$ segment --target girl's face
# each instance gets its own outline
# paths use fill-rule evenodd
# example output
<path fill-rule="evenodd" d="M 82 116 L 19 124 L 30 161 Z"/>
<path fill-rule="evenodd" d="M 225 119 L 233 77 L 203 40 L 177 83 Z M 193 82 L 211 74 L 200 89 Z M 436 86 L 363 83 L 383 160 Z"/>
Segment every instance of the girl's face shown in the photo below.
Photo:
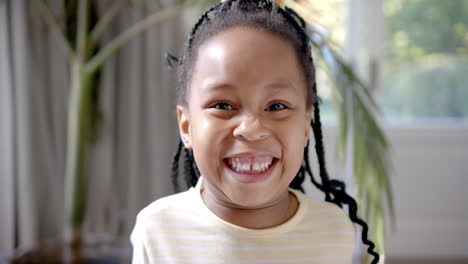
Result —
<path fill-rule="evenodd" d="M 299 170 L 303 157 L 303 151 L 309 137 L 309 129 L 313 108 L 306 108 L 306 82 L 294 49 L 289 42 L 274 34 L 250 27 L 243 26 L 229 29 L 220 33 L 206 41 L 200 46 L 188 93 L 188 109 L 179 105 L 177 111 L 182 140 L 187 148 L 192 148 L 196 163 L 204 180 L 205 191 L 213 194 L 224 203 L 240 208 L 260 208 L 284 198 L 288 191 L 288 186 Z"/>

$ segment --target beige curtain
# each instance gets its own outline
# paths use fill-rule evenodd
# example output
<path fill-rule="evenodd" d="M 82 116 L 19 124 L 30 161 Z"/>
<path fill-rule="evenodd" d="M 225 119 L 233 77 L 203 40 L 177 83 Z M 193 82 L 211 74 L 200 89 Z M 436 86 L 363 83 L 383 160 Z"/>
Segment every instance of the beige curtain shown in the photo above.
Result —
<path fill-rule="evenodd" d="M 8 242 L 13 240 L 13 232 L 11 228 L 14 222 L 13 211 L 14 206 L 13 191 L 14 182 L 13 181 L 14 164 L 12 155 L 4 155 L 13 152 L 14 131 L 13 104 L 13 91 L 11 61 L 11 43 L 6 40 L 10 38 L 8 28 L 10 19 L 7 5 L 5 1 L 0 1 L 0 184 L 2 191 L 0 191 L 0 220 L 0 239 L 0 256 L 2 251 L 12 251 L 12 245 Z"/>
<path fill-rule="evenodd" d="M 33 246 L 38 240 L 62 237 L 64 217 L 63 200 L 64 170 L 68 97 L 68 74 L 65 53 L 31 1 L 23 0 L 8 1 L 0 0 L 0 194 L 0 254 L 10 254 L 14 248 Z M 172 193 L 170 182 L 170 160 L 178 138 L 175 110 L 175 73 L 166 68 L 164 62 L 164 52 L 169 51 L 178 55 L 185 38 L 181 17 L 177 17 L 153 28 L 130 42 L 107 62 L 101 92 L 101 107 L 104 119 L 99 140 L 89 151 L 89 198 L 86 228 L 90 236 L 102 238 L 118 236 L 127 241 L 138 211 L 153 200 Z M 139 8 L 123 11 L 106 33 L 105 39 L 110 39 L 136 21 L 145 16 Z M 59 6 L 52 6 L 55 11 L 61 10 Z M 165 4 L 173 4 L 171 0 Z"/>
<path fill-rule="evenodd" d="M 32 78 L 24 78 L 31 72 L 32 68 L 28 67 L 28 51 L 26 39 L 27 33 L 27 23 L 25 1 L 0 1 L 0 35 L 1 49 L 0 71 L 1 77 L 0 86 L 1 100 L 0 111 L 1 115 L 0 124 L 0 179 L 1 183 L 0 210 L 0 250 L 8 253 L 19 243 L 26 246 L 30 245 L 37 239 L 37 215 L 33 203 L 35 194 L 33 187 L 37 181 L 33 174 L 36 175 L 35 167 L 40 164 L 41 157 L 33 158 L 32 148 L 37 149 L 42 142 L 33 139 L 42 132 L 39 128 L 35 129 L 40 117 L 33 111 L 35 104 L 30 100 L 36 91 L 29 89 Z"/>

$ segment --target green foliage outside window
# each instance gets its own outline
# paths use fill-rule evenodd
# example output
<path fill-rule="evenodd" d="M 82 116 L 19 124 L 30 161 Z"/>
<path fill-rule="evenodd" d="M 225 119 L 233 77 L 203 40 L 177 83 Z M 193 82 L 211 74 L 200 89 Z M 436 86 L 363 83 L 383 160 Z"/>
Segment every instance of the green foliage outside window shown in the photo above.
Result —
<path fill-rule="evenodd" d="M 433 0 L 414 0 L 410 1 L 396 0 L 387 0 L 384 7 L 387 25 L 387 56 L 385 60 L 383 83 L 383 105 L 386 116 L 395 119 L 447 118 L 468 119 L 468 0 L 451 0 L 447 1 Z"/>

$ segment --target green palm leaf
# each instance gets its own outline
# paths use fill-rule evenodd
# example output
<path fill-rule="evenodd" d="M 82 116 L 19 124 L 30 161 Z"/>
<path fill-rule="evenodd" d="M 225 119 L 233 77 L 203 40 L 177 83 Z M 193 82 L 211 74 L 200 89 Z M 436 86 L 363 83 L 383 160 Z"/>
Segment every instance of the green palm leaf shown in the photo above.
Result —
<path fill-rule="evenodd" d="M 376 243 L 377 252 L 384 255 L 383 234 L 383 219 L 384 197 L 387 200 L 391 218 L 395 219 L 392 193 L 389 178 L 389 159 L 388 155 L 389 145 L 384 133 L 378 124 L 376 115 L 379 111 L 378 107 L 365 84 L 359 79 L 354 71 L 334 49 L 330 40 L 314 26 L 309 25 L 308 30 L 311 45 L 318 51 L 320 65 L 323 65 L 334 85 L 333 100 L 338 113 L 339 147 L 340 159 L 344 163 L 346 150 L 348 143 L 348 133 L 352 133 L 353 152 L 352 157 L 354 177 L 357 183 L 359 198 L 363 198 L 364 202 L 361 206 L 365 211 L 365 220 L 370 224 L 372 240 Z"/>

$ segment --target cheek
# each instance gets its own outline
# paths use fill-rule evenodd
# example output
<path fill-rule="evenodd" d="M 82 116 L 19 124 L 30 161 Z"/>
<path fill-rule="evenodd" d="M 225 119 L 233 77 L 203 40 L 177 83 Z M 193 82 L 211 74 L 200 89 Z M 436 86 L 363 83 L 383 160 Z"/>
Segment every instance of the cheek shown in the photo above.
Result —
<path fill-rule="evenodd" d="M 203 141 L 209 141 L 215 139 L 221 133 L 226 133 L 226 122 L 210 115 L 202 112 L 193 117 L 194 121 L 192 124 L 193 134 L 194 140 Z"/>
<path fill-rule="evenodd" d="M 226 122 L 221 121 L 208 115 L 199 116 L 196 122 L 193 127 L 194 131 L 193 135 L 193 139 L 199 143 L 203 143 L 206 145 L 205 147 L 213 148 L 219 145 L 223 139 L 225 139 L 229 132 L 229 128 Z"/>
<path fill-rule="evenodd" d="M 212 118 L 205 116 L 198 116 L 192 127 L 192 141 L 193 150 L 196 162 L 199 169 L 202 174 L 207 175 L 213 173 L 216 168 L 219 164 L 220 157 L 218 156 L 220 152 L 220 148 L 226 144 L 225 142 L 228 137 L 229 129 L 225 122 L 220 122 Z"/>
<path fill-rule="evenodd" d="M 304 150 L 303 137 L 299 138 L 299 136 L 294 136 L 296 137 L 292 139 L 293 135 L 291 135 L 287 144 L 288 144 L 286 148 L 286 153 L 283 154 L 285 154 L 288 161 L 288 166 L 291 167 L 287 169 L 291 169 L 295 171 L 299 169 L 303 159 Z"/>
<path fill-rule="evenodd" d="M 288 120 L 277 122 L 275 126 L 275 131 L 282 134 L 281 137 L 286 139 L 290 144 L 303 144 L 306 133 L 308 128 L 306 119 L 299 116 L 295 116 L 294 118 Z"/>
<path fill-rule="evenodd" d="M 298 119 L 294 124 L 289 124 L 288 126 L 281 130 L 282 135 L 280 137 L 282 140 L 281 144 L 282 144 L 284 151 L 283 155 L 285 155 L 285 162 L 286 170 L 291 173 L 295 174 L 299 169 L 303 160 L 303 157 L 305 144 L 306 122 L 301 121 L 300 123 Z"/>

